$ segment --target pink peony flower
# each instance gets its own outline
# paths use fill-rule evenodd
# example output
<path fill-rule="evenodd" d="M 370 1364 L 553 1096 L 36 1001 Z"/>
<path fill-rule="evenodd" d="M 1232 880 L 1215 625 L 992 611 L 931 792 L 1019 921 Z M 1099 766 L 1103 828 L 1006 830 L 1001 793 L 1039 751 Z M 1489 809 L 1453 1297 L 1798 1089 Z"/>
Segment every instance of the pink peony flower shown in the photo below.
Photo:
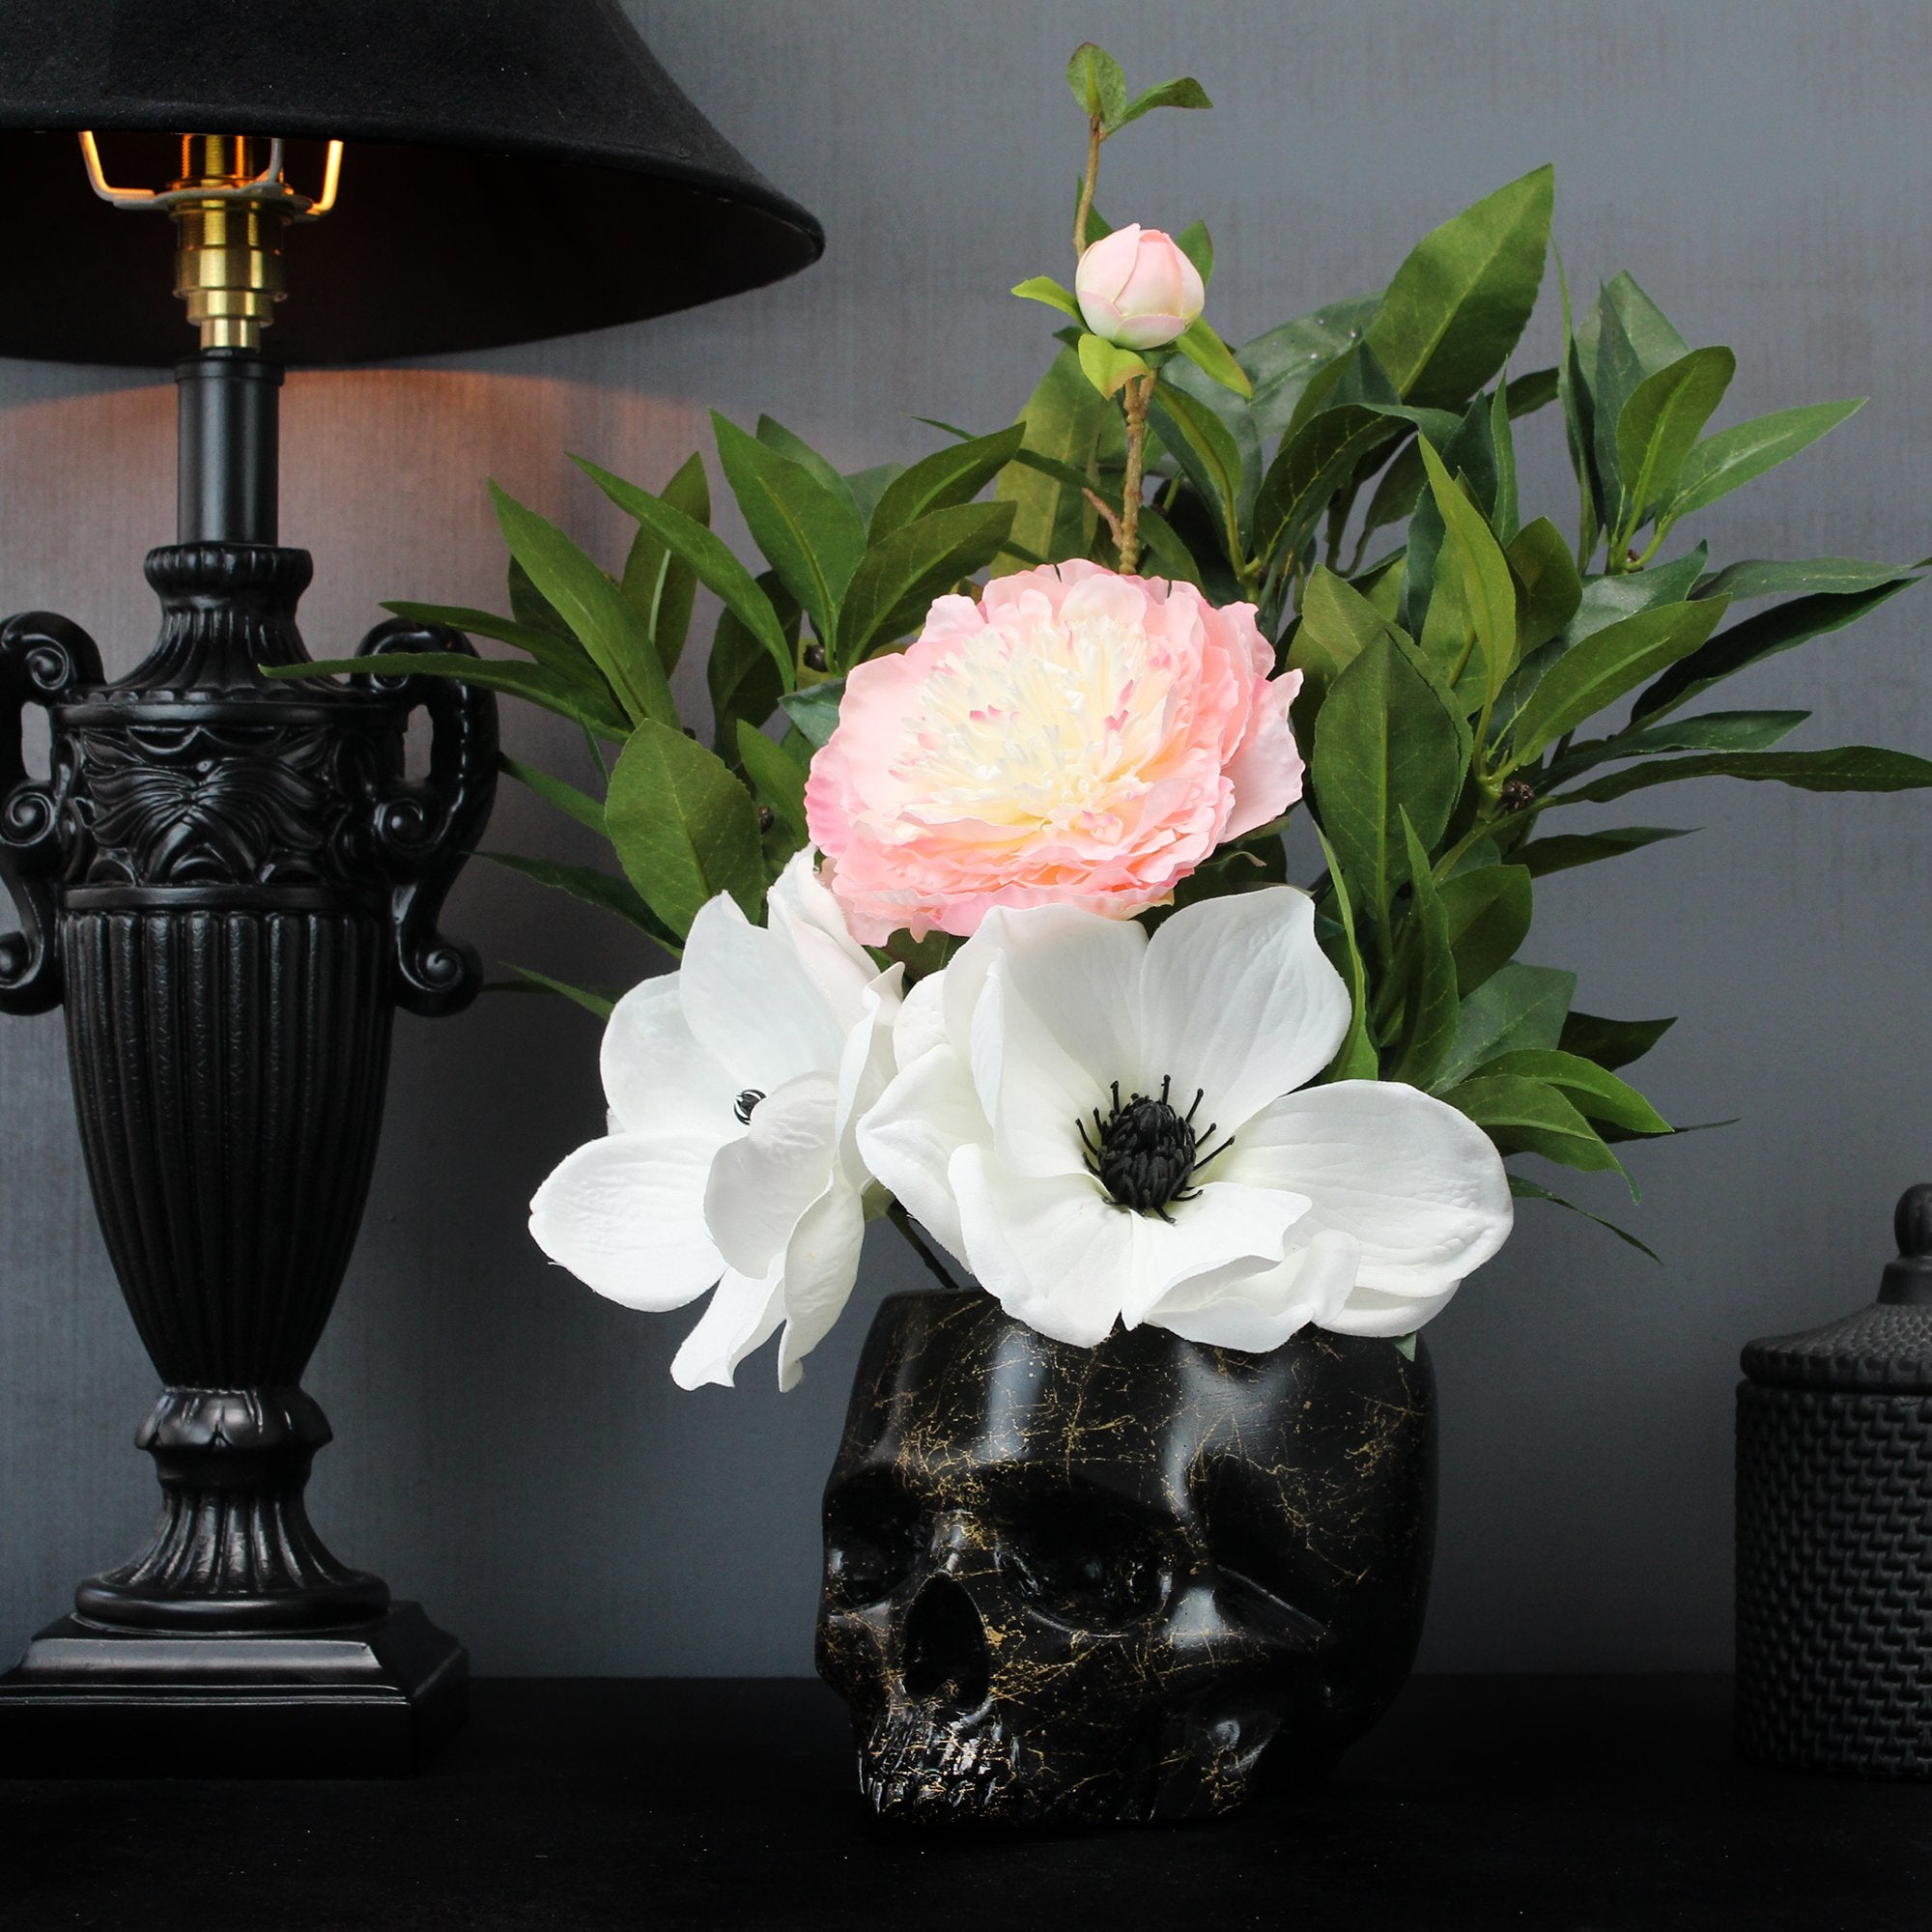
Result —
<path fill-rule="evenodd" d="M 1090 245 L 1081 256 L 1075 275 L 1075 295 L 1088 329 L 1109 343 L 1134 351 L 1172 344 L 1201 315 L 1205 300 L 1204 283 L 1193 264 L 1166 233 L 1130 223 Z"/>
<path fill-rule="evenodd" d="M 1119 918 L 1163 900 L 1221 844 L 1275 819 L 1301 794 L 1303 768 L 1287 718 L 1301 674 L 1270 677 L 1274 660 L 1247 603 L 1216 609 L 1191 584 L 1118 575 L 1082 560 L 995 579 L 980 600 L 949 595 L 933 603 L 921 638 L 903 653 L 870 660 L 850 672 L 836 731 L 814 759 L 805 797 L 810 836 L 825 855 L 825 876 L 861 942 L 881 945 L 896 930 L 971 935 L 992 907 L 1068 903 Z"/>

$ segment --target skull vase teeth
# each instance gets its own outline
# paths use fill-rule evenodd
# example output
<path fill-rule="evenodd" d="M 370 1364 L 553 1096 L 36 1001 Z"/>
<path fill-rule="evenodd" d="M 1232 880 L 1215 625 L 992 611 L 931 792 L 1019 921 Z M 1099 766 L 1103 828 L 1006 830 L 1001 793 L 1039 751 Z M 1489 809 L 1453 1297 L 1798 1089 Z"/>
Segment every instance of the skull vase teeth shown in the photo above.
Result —
<path fill-rule="evenodd" d="M 818 1669 L 851 1707 L 863 1792 L 881 1818 L 909 1823 L 1085 1824 L 1211 1815 L 1241 1804 L 1263 1756 L 1293 1773 L 1320 1772 L 1378 1717 L 1406 1677 L 1421 1627 L 1434 1528 L 1434 1418 L 1430 1369 L 1387 1342 L 1307 1332 L 1264 1357 L 1210 1349 L 1151 1328 L 1118 1333 L 1091 1351 L 1043 1338 L 978 1293 L 891 1297 L 869 1334 L 825 1506 L 826 1568 L 817 1636 Z"/>

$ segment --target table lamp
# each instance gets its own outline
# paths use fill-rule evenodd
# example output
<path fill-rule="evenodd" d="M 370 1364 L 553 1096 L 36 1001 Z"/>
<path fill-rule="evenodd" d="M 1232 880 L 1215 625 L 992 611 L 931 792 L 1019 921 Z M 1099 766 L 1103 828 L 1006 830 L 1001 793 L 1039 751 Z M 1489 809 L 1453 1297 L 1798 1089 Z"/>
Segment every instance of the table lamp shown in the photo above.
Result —
<path fill-rule="evenodd" d="M 284 366 L 478 349 L 636 321 L 767 283 L 808 266 L 823 248 L 817 223 L 759 179 L 681 94 L 610 0 L 0 0 L 0 182 L 7 185 L 12 300 L 0 307 L 0 355 L 174 367 L 179 398 L 178 539 L 146 558 L 163 611 L 157 645 L 127 677 L 105 680 L 93 640 L 62 617 L 30 612 L 0 626 L 0 867 L 20 928 L 0 937 L 0 1011 L 64 1009 L 80 1136 L 108 1252 L 164 1390 L 136 1438 L 156 1460 L 163 1504 L 154 1540 L 128 1563 L 90 1579 L 0 1685 L 0 1772 L 386 1773 L 409 1769 L 461 1718 L 466 1661 L 459 1643 L 327 1549 L 306 1518 L 301 1492 L 328 1424 L 298 1382 L 343 1278 L 376 1159 L 393 1008 L 435 1016 L 465 1007 L 479 986 L 475 953 L 438 932 L 439 906 L 488 815 L 497 760 L 493 700 L 469 687 L 384 674 L 385 652 L 469 646 L 454 634 L 392 621 L 363 640 L 370 670 L 340 685 L 264 680 L 256 667 L 305 660 L 294 614 L 312 563 L 277 540 L 277 396 Z M 29 703 L 48 713 L 49 773 L 27 772 L 20 723 Z M 403 732 L 417 706 L 434 726 L 427 775 L 406 775 Z"/>

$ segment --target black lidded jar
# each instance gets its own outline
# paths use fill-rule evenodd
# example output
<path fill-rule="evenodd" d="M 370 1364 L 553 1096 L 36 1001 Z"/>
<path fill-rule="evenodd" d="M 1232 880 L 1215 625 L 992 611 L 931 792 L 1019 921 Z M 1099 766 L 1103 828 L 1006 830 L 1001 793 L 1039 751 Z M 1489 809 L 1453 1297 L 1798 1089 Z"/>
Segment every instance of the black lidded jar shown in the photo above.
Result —
<path fill-rule="evenodd" d="M 1894 1220 L 1900 1255 L 1886 1267 L 1876 1302 L 1855 1314 L 1808 1332 L 1755 1341 L 1743 1351 L 1737 1413 L 1737 1742 L 1747 1757 L 1799 1769 L 1872 1777 L 1932 1779 L 1932 1184 L 1919 1184 L 1901 1197 Z"/>

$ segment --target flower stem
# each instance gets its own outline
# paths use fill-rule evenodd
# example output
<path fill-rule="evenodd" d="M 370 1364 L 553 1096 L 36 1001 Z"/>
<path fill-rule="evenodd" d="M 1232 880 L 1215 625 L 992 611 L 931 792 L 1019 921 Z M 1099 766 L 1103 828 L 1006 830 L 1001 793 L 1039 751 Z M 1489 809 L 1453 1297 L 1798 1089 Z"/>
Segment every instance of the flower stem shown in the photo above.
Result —
<path fill-rule="evenodd" d="M 1118 551 L 1122 541 L 1122 522 L 1113 509 L 1091 486 L 1083 492 L 1087 500 L 1092 504 L 1106 526 Z"/>
<path fill-rule="evenodd" d="M 1148 411 L 1155 374 L 1128 378 L 1123 393 L 1126 448 L 1121 525 L 1119 535 L 1120 570 L 1125 576 L 1136 572 L 1139 553 L 1138 523 L 1142 506 L 1144 452 L 1148 424 Z"/>
<path fill-rule="evenodd" d="M 895 1201 L 886 1209 L 886 1215 L 916 1252 L 929 1272 L 944 1290 L 954 1293 L 967 1293 L 952 1276 L 933 1249 L 917 1228 L 902 1206 Z"/>
<path fill-rule="evenodd" d="M 1076 211 L 1073 232 L 1073 245 L 1076 259 L 1085 253 L 1087 243 L 1086 233 L 1096 184 L 1100 148 L 1104 135 L 1099 116 L 1090 116 L 1087 164 Z"/>

